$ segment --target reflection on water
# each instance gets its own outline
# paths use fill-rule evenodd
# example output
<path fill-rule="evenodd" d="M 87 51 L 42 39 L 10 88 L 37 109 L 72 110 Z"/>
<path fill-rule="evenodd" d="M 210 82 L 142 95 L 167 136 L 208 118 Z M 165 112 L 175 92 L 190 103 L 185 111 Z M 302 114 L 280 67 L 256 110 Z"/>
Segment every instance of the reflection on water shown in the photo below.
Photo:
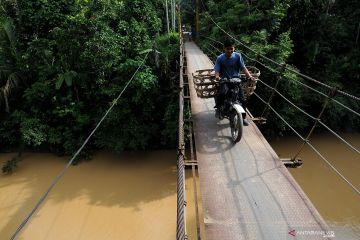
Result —
<path fill-rule="evenodd" d="M 303 161 L 303 167 L 296 169 L 289 169 L 292 174 L 310 199 L 328 224 L 333 228 L 338 239 L 360 239 L 360 196 L 356 193 L 309 147 L 305 147 L 299 156 Z M 322 155 L 330 161 L 338 170 L 342 174 L 360 190 L 360 155 L 356 153 L 334 137 L 333 135 L 327 134 L 314 136 L 310 139 L 312 144 L 320 151 Z M 285 137 L 271 142 L 272 146 L 281 158 L 285 158 L 292 157 L 298 150 L 301 144 L 297 137 Z M 355 148 L 360 149 L 360 134 L 345 134 L 341 136 L 349 141 Z"/>
<path fill-rule="evenodd" d="M 176 151 L 157 151 L 142 153 L 127 153 L 117 156 L 107 153 L 98 153 L 93 160 L 71 167 L 62 179 L 49 195 L 47 199 L 28 225 L 22 232 L 18 239 L 52 239 L 87 239 L 130 239 L 175 239 L 176 217 Z M 8 239 L 48 187 L 52 180 L 62 170 L 68 158 L 60 158 L 50 154 L 25 154 L 19 168 L 10 176 L 0 175 L 0 239 Z M 0 164 L 11 158 L 12 154 L 0 154 Z"/>

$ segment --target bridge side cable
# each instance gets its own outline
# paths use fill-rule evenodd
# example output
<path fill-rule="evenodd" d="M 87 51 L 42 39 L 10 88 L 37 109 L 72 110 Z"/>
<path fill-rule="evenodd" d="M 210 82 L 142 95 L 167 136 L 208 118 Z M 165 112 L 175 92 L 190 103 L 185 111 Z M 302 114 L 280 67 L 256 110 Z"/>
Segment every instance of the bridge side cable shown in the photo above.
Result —
<path fill-rule="evenodd" d="M 178 134 L 179 142 L 178 149 L 177 172 L 177 219 L 176 236 L 176 240 L 183 240 L 187 239 L 186 232 L 185 210 L 186 206 L 185 195 L 185 151 L 184 128 L 184 83 L 183 79 L 184 63 L 184 48 L 182 39 L 180 36 L 180 71 L 179 86 L 180 90 L 179 95 L 179 123 Z"/>
<path fill-rule="evenodd" d="M 310 142 L 310 141 L 302 137 L 286 120 L 267 102 L 254 92 L 254 95 L 258 98 L 265 104 L 282 120 L 298 137 L 302 139 L 302 141 L 313 149 L 316 154 L 317 152 L 318 156 L 320 156 L 322 160 L 324 160 L 327 165 L 341 178 L 359 195 L 360 195 L 360 190 L 358 189 L 347 179 L 320 153 Z"/>
<path fill-rule="evenodd" d="M 324 127 L 350 148 L 357 153 L 360 154 L 360 150 L 357 149 L 344 139 L 338 134 L 319 119 L 318 119 L 311 115 L 307 113 L 288 99 L 275 88 L 277 87 L 272 87 L 260 79 L 258 81 L 270 89 L 275 92 L 286 101 L 298 110 L 315 121 L 316 121 Z M 327 98 L 328 98 L 328 95 L 317 90 L 300 81 L 297 80 L 289 77 L 286 78 L 290 80 L 300 84 L 304 87 L 305 87 Z M 278 71 L 269 67 L 257 60 L 251 58 L 244 53 L 242 53 L 244 56 L 253 61 L 258 63 L 265 68 L 275 73 L 280 74 L 283 76 L 285 76 Z M 348 107 L 344 105 L 340 102 L 334 99 L 335 98 L 329 98 L 333 101 L 358 116 L 360 116 L 360 113 L 359 113 Z M 207 37 L 209 39 L 215 42 L 219 42 L 211 38 Z"/>
<path fill-rule="evenodd" d="M 273 91 L 277 93 L 280 97 L 286 101 L 295 108 L 310 118 L 315 121 L 314 128 L 318 122 L 320 124 L 324 127 L 350 148 L 357 153 L 360 154 L 359 150 L 353 146 L 319 119 L 320 117 L 317 118 L 309 114 L 305 111 L 292 102 L 277 90 L 276 87 L 272 87 L 260 79 L 258 81 Z M 288 123 L 271 107 L 269 102 L 265 102 L 259 95 L 255 93 L 255 95 L 271 109 L 285 124 L 289 126 L 291 130 L 295 132 L 303 141 L 304 144 L 308 144 L 339 176 L 347 183 L 348 183 L 353 190 L 359 194 L 360 193 L 358 189 L 338 171 L 313 145 L 311 145 L 308 139 L 312 133 L 310 132 L 307 139 L 305 139 L 292 128 L 289 123 Z M 327 101 L 331 100 L 334 101 L 334 98 L 327 95 L 301 82 L 294 79 L 288 77 L 288 79 L 295 81 L 300 84 L 312 90 L 325 97 L 326 97 Z M 340 105 L 359 116 L 359 113 L 358 113 L 337 101 L 335 100 L 336 103 L 340 103 Z M 276 73 L 281 74 L 279 71 L 270 68 L 260 62 L 257 62 L 264 67 L 271 71 L 275 71 Z M 302 148 L 301 148 L 296 155 L 298 155 Z M 335 94 L 335 91 L 332 93 Z"/>
<path fill-rule="evenodd" d="M 286 101 L 295 108 L 301 112 L 305 115 L 312 119 L 312 120 L 317 121 L 329 131 L 333 134 L 340 140 L 354 151 L 359 154 L 360 154 L 360 151 L 353 146 L 345 140 L 333 130 L 325 124 L 319 119 L 311 115 L 302 109 L 292 102 L 282 94 L 275 88 L 270 86 L 260 79 L 258 81 L 270 89 L 277 93 L 280 97 Z"/>
<path fill-rule="evenodd" d="M 254 64 L 257 63 L 266 69 L 274 73 L 279 74 L 286 78 L 287 79 L 292 80 L 290 81 L 295 82 L 312 91 L 323 96 L 324 97 L 328 97 L 326 94 L 306 84 L 301 81 L 295 79 L 289 76 L 286 76 L 279 71 L 268 66 L 264 64 L 258 60 L 250 57 L 246 54 L 244 53 L 240 53 L 243 55 L 248 59 L 254 62 Z M 331 102 L 332 101 L 339 105 L 348 111 L 354 114 L 359 117 L 360 117 L 360 113 L 345 105 L 339 101 L 333 98 L 331 98 Z M 209 37 L 204 36 L 204 38 L 206 38 L 212 41 L 218 43 L 222 43 L 218 41 Z M 219 49 L 212 45 L 209 46 L 211 46 L 215 49 L 219 51 L 221 51 Z M 205 50 L 207 50 L 214 54 L 214 52 L 208 49 Z M 282 67 L 283 68 L 284 68 L 283 64 Z"/>
<path fill-rule="evenodd" d="M 332 93 L 331 97 L 295 79 L 287 77 L 289 80 L 295 81 L 303 86 L 308 88 L 312 90 L 325 97 L 327 100 L 320 115 L 321 116 L 327 105 L 330 100 L 331 100 L 360 117 L 360 114 L 352 109 L 346 106 L 333 98 L 336 93 L 338 93 L 356 100 L 360 100 L 360 98 L 354 96 L 343 91 L 341 91 L 334 87 L 328 85 L 306 75 L 292 69 L 288 67 L 284 64 L 280 64 L 273 60 L 259 53 L 247 46 L 243 43 L 235 38 L 218 25 L 211 16 L 208 12 L 206 12 L 209 17 L 214 24 L 223 32 L 231 38 L 250 51 L 256 54 L 257 57 L 260 57 L 282 68 L 282 72 L 280 72 L 267 66 L 256 59 L 252 59 L 245 54 L 244 55 L 251 60 L 258 63 L 272 72 L 275 72 L 281 75 L 280 79 L 284 76 L 283 71 L 286 70 L 292 72 L 299 76 L 309 80 L 329 89 L 333 92 Z M 264 104 L 268 107 L 299 137 L 303 140 L 304 144 L 308 144 L 330 167 L 333 171 L 345 181 L 356 193 L 360 195 L 360 191 L 348 180 L 315 148 L 309 141 L 309 138 L 312 132 L 318 123 L 323 126 L 354 151 L 360 154 L 360 151 L 353 146 L 341 137 L 320 120 L 320 117 L 316 118 L 307 113 L 303 110 L 293 103 L 277 90 L 276 87 L 272 87 L 267 84 L 259 79 L 260 82 L 275 92 L 294 107 L 315 121 L 314 125 L 311 131 L 306 139 L 301 136 L 270 104 L 271 98 L 267 102 L 261 98 L 258 94 L 254 93 Z M 208 37 L 207 38 L 214 42 L 219 42 L 216 40 Z M 206 8 L 202 0 L 201 1 L 205 9 Z M 301 148 L 298 154 L 303 149 Z"/>

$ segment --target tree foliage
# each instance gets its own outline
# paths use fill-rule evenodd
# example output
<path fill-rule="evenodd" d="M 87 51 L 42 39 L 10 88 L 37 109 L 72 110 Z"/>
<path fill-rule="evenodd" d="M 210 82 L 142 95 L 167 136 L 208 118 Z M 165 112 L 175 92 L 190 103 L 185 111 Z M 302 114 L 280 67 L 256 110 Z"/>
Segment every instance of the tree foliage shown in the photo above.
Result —
<path fill-rule="evenodd" d="M 10 73 L 24 81 L 17 94 L 8 95 L 10 110 L 7 114 L 2 105 L 0 120 L 0 141 L 2 149 L 24 145 L 29 149 L 48 149 L 61 153 L 72 154 L 77 150 L 133 75 L 145 56 L 143 50 L 158 48 L 150 52 L 144 65 L 135 76 L 122 97 L 94 136 L 87 149 L 104 148 L 120 151 L 127 149 L 140 149 L 173 146 L 170 135 L 175 134 L 176 130 L 172 131 L 166 126 L 171 122 L 177 122 L 176 116 L 169 117 L 168 112 L 177 101 L 169 93 L 174 85 L 167 77 L 176 73 L 176 62 L 171 62 L 162 54 L 163 46 L 153 44 L 162 38 L 162 10 L 162 1 L 138 0 L 101 0 L 97 1 L 79 0 L 75 1 L 65 0 L 50 0 L 46 1 L 24 0 L 10 1 L 2 1 L 1 25 L 12 23 L 11 28 L 15 40 L 10 39 L 5 27 L 1 28 L 0 49 L 0 70 L 8 68 L 7 75 L 1 73 L 0 86 L 5 86 Z M 178 35 L 173 35 L 168 43 L 166 50 L 171 57 L 177 59 Z M 169 70 L 168 75 L 164 73 L 164 69 L 153 63 L 156 56 L 165 64 L 173 64 L 174 68 L 167 66 Z"/>
<path fill-rule="evenodd" d="M 243 53 L 247 65 L 254 65 L 261 70 L 261 79 L 272 87 L 278 82 L 277 89 L 286 97 L 307 112 L 317 117 L 326 99 L 322 96 L 302 87 L 301 83 L 307 84 L 319 91 L 329 94 L 329 90 L 304 79 L 293 73 L 260 57 L 260 54 L 265 56 L 296 71 L 299 71 L 329 85 L 338 87 L 359 97 L 359 33 L 360 22 L 351 19 L 360 19 L 359 1 L 292 0 L 278 1 L 256 0 L 258 1 L 202 0 L 201 3 L 198 44 L 215 60 L 216 56 L 222 52 L 222 40 L 230 35 L 237 40 L 237 49 Z M 314 121 L 294 108 L 281 98 L 278 94 L 274 94 L 270 103 L 296 130 L 303 131 L 313 125 Z M 340 106 L 332 102 L 326 110 L 323 120 L 334 129 L 356 129 L 360 122 L 357 117 Z M 263 130 L 270 135 L 286 132 L 290 129 L 275 115 L 268 108 L 264 113 L 268 121 Z M 251 97 L 250 108 L 254 115 L 262 115 L 264 111 L 264 103 L 255 97 Z M 266 103 L 272 94 L 272 90 L 259 83 L 256 91 Z M 359 103 L 349 98 L 337 95 L 335 99 L 359 112 Z M 193 21 L 188 24 L 195 25 L 195 18 L 187 18 Z M 244 47 L 243 43 L 258 53 L 251 51 Z M 185 1 L 188 5 L 193 6 L 190 1 Z M 261 65 L 253 60 L 261 61 Z"/>

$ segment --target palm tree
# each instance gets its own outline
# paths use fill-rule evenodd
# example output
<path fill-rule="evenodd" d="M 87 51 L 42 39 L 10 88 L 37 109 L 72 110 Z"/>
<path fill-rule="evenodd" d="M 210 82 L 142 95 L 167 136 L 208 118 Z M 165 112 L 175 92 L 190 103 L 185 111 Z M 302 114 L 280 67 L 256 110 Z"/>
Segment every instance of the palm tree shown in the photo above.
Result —
<path fill-rule="evenodd" d="M 5 111 L 8 112 L 10 111 L 9 102 L 9 98 L 11 93 L 19 87 L 21 83 L 24 79 L 24 75 L 19 68 L 19 55 L 17 49 L 17 40 L 15 34 L 15 29 L 13 20 L 10 18 L 2 18 L 0 21 L 0 105 L 5 105 Z"/>

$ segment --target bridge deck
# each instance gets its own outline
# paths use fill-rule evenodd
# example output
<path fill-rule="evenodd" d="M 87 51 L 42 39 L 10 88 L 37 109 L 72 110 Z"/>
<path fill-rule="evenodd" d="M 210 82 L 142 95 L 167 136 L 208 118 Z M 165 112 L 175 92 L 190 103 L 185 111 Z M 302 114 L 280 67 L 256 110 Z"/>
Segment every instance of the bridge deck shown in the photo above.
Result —
<path fill-rule="evenodd" d="M 187 66 L 187 72 L 189 79 L 197 158 L 199 166 L 200 185 L 203 203 L 206 240 L 219 239 L 225 240 L 246 239 L 327 239 L 317 233 L 312 232 L 302 233 L 298 231 L 329 231 L 327 225 L 291 175 L 281 162 L 274 151 L 262 135 L 254 123 L 250 121 L 250 125 L 244 128 L 243 137 L 239 143 L 233 145 L 230 136 L 228 120 L 218 121 L 214 116 L 214 99 L 201 99 L 197 97 L 193 86 L 191 74 L 200 69 L 212 68 L 213 64 L 205 54 L 192 42 L 186 42 L 185 47 Z M 288 233 L 294 229 L 295 237 Z"/>

